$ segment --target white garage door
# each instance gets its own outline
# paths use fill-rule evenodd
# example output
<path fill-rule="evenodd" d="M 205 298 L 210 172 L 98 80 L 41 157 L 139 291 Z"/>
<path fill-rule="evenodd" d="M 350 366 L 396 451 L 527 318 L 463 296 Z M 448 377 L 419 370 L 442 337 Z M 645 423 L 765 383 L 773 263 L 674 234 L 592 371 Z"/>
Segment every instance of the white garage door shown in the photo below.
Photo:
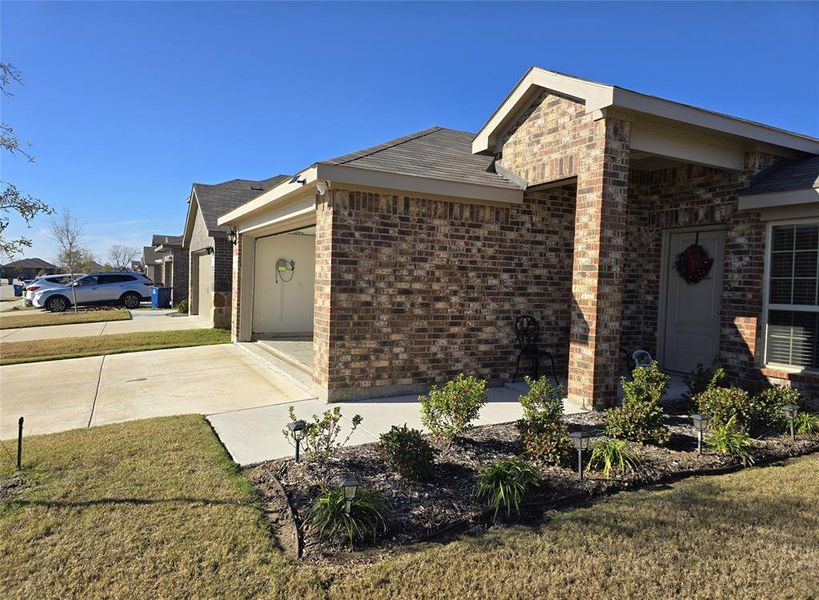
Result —
<path fill-rule="evenodd" d="M 213 288 L 214 280 L 213 255 L 203 254 L 198 256 L 198 268 L 197 279 L 198 277 L 197 291 L 198 315 L 206 321 L 211 322 L 213 317 Z"/>
<path fill-rule="evenodd" d="M 300 333 L 311 333 L 313 328 L 313 312 L 315 261 L 315 235 L 297 234 L 283 234 L 276 236 L 261 238 L 256 241 L 255 261 L 253 315 L 253 334 Z"/>

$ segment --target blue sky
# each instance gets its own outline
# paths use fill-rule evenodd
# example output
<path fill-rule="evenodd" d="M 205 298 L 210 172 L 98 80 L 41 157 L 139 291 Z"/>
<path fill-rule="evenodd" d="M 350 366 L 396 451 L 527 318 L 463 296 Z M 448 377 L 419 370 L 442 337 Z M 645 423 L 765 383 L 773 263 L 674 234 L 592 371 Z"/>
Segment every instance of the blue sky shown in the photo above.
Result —
<path fill-rule="evenodd" d="M 72 3 L 2 2 L 0 6 L 0 55 L 23 71 L 25 85 L 2 102 L 2 117 L 31 147 L 38 160 L 34 164 L 2 155 L 2 177 L 60 210 L 68 206 L 84 224 L 89 245 L 102 260 L 113 242 L 142 246 L 152 233 L 181 233 L 191 182 L 212 183 L 234 178 L 261 178 L 294 171 L 310 163 L 434 125 L 477 131 L 529 66 L 536 65 L 819 136 L 819 3 L 523 3 L 354 3 Z M 36 243 L 29 256 L 54 257 L 47 218 L 38 218 L 28 234 Z"/>

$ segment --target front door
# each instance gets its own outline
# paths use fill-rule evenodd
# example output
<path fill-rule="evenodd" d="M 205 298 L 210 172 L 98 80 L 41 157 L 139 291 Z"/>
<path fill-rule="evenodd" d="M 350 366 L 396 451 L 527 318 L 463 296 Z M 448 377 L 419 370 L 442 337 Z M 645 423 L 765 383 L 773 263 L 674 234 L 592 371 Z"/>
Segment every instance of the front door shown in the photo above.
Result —
<path fill-rule="evenodd" d="M 665 320 L 663 350 L 663 367 L 668 370 L 687 373 L 693 371 L 698 363 L 708 367 L 717 356 L 719 345 L 720 323 L 720 298 L 722 290 L 725 233 L 721 231 L 702 231 L 698 232 L 675 232 L 669 234 L 666 258 Z M 696 283 L 689 283 L 679 275 L 674 266 L 677 256 L 697 241 L 714 260 L 709 274 Z"/>

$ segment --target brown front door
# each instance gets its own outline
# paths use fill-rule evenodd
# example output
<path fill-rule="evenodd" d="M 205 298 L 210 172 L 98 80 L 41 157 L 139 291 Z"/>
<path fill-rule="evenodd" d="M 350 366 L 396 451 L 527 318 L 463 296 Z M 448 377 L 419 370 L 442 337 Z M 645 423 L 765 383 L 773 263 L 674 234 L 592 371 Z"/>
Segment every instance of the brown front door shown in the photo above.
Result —
<path fill-rule="evenodd" d="M 695 369 L 698 363 L 708 367 L 718 355 L 720 330 L 720 302 L 724 257 L 725 233 L 721 231 L 701 231 L 697 237 L 697 232 L 673 232 L 668 235 L 668 250 L 666 254 L 665 319 L 663 349 L 663 367 L 668 370 L 688 373 Z M 705 278 L 695 283 L 688 283 L 675 270 L 674 263 L 678 255 L 697 239 L 699 243 L 714 260 L 711 270 Z"/>

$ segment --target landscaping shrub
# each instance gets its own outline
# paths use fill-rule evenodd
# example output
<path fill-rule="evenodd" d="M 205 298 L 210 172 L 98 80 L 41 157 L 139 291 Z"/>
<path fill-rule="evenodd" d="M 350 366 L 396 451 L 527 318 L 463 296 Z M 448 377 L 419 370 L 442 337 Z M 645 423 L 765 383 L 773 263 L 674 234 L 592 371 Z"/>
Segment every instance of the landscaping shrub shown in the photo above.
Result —
<path fill-rule="evenodd" d="M 349 516 L 346 511 L 346 502 L 342 487 L 324 489 L 307 512 L 305 519 L 306 526 L 321 538 L 328 538 L 334 541 L 340 541 L 345 537 L 351 544 L 370 538 L 375 542 L 379 532 L 386 531 L 385 512 L 388 505 L 385 496 L 379 492 L 362 488 L 358 488 L 355 496 L 352 501 Z"/>
<path fill-rule="evenodd" d="M 187 313 L 189 304 L 187 298 L 185 298 L 177 304 L 176 309 L 179 313 Z"/>
<path fill-rule="evenodd" d="M 431 477 L 434 467 L 435 458 L 438 452 L 423 436 L 419 430 L 408 428 L 406 424 L 402 427 L 392 426 L 390 432 L 382 433 L 376 446 L 379 451 L 385 458 L 392 468 L 402 476 L 417 481 L 426 481 Z"/>
<path fill-rule="evenodd" d="M 704 367 L 700 362 L 694 371 L 686 376 L 683 380 L 689 389 L 688 396 L 692 398 L 701 393 L 713 388 L 722 387 L 728 387 L 728 378 L 726 372 L 720 367 L 713 365 L 709 367 Z"/>
<path fill-rule="evenodd" d="M 355 415 L 352 419 L 352 427 L 350 433 L 342 440 L 338 440 L 341 433 L 340 422 L 343 416 L 339 407 L 327 410 L 320 416 L 314 414 L 301 443 L 306 454 L 312 458 L 326 458 L 330 456 L 338 449 L 345 445 L 363 419 L 360 415 Z M 289 406 L 289 416 L 292 421 L 298 420 L 293 406 Z M 286 426 L 282 431 L 288 441 L 292 441 L 291 433 Z"/>
<path fill-rule="evenodd" d="M 669 377 L 659 369 L 655 360 L 649 367 L 636 367 L 633 372 L 632 380 L 621 379 L 623 394 L 622 406 L 607 410 L 605 433 L 612 438 L 629 440 L 642 443 L 651 441 L 663 444 L 670 440 L 670 432 L 664 423 L 664 415 L 660 402 L 667 386 Z"/>
<path fill-rule="evenodd" d="M 811 436 L 815 434 L 819 434 L 819 414 L 806 411 L 799 411 L 794 420 L 794 429 L 796 434 L 804 436 Z"/>
<path fill-rule="evenodd" d="M 519 513 L 521 500 L 529 488 L 540 484 L 540 477 L 533 467 L 523 460 L 515 458 L 496 461 L 486 466 L 478 474 L 475 492 L 475 499 L 487 501 L 489 505 L 495 509 L 493 519 L 497 518 L 498 511 L 502 507 L 506 510 L 507 516 L 511 516 L 512 512 Z"/>
<path fill-rule="evenodd" d="M 455 379 L 448 382 L 442 387 L 433 385 L 428 395 L 419 397 L 422 422 L 433 434 L 442 438 L 450 443 L 470 427 L 470 423 L 478 417 L 480 409 L 487 401 L 486 382 L 471 376 L 466 376 L 459 374 Z"/>
<path fill-rule="evenodd" d="M 635 472 L 640 469 L 642 463 L 639 457 L 631 450 L 629 442 L 625 440 L 609 439 L 595 443 L 587 467 L 589 469 L 600 469 L 604 478 L 609 478 L 612 472 L 623 475 L 627 472 Z"/>
<path fill-rule="evenodd" d="M 737 387 L 709 389 L 694 397 L 694 402 L 699 412 L 710 415 L 712 426 L 725 425 L 731 417 L 736 417 L 737 425 L 751 432 L 757 432 L 767 429 L 781 429 L 785 421 L 781 406 L 790 403 L 799 403 L 801 398 L 797 389 L 780 386 L 775 386 L 764 390 L 753 396 L 741 388 Z"/>
<path fill-rule="evenodd" d="M 731 455 L 739 459 L 743 465 L 747 466 L 755 464 L 752 452 L 753 442 L 748 434 L 746 429 L 738 424 L 736 415 L 732 415 L 725 424 L 712 426 L 711 430 L 711 434 L 706 443 L 719 453 Z"/>
<path fill-rule="evenodd" d="M 519 398 L 523 411 L 523 417 L 517 424 L 526 454 L 534 460 L 556 465 L 565 464 L 571 456 L 573 448 L 566 424 L 562 422 L 564 392 L 562 386 L 554 387 L 545 376 L 535 380 L 526 377 L 525 381 L 530 387 L 530 391 Z"/>

